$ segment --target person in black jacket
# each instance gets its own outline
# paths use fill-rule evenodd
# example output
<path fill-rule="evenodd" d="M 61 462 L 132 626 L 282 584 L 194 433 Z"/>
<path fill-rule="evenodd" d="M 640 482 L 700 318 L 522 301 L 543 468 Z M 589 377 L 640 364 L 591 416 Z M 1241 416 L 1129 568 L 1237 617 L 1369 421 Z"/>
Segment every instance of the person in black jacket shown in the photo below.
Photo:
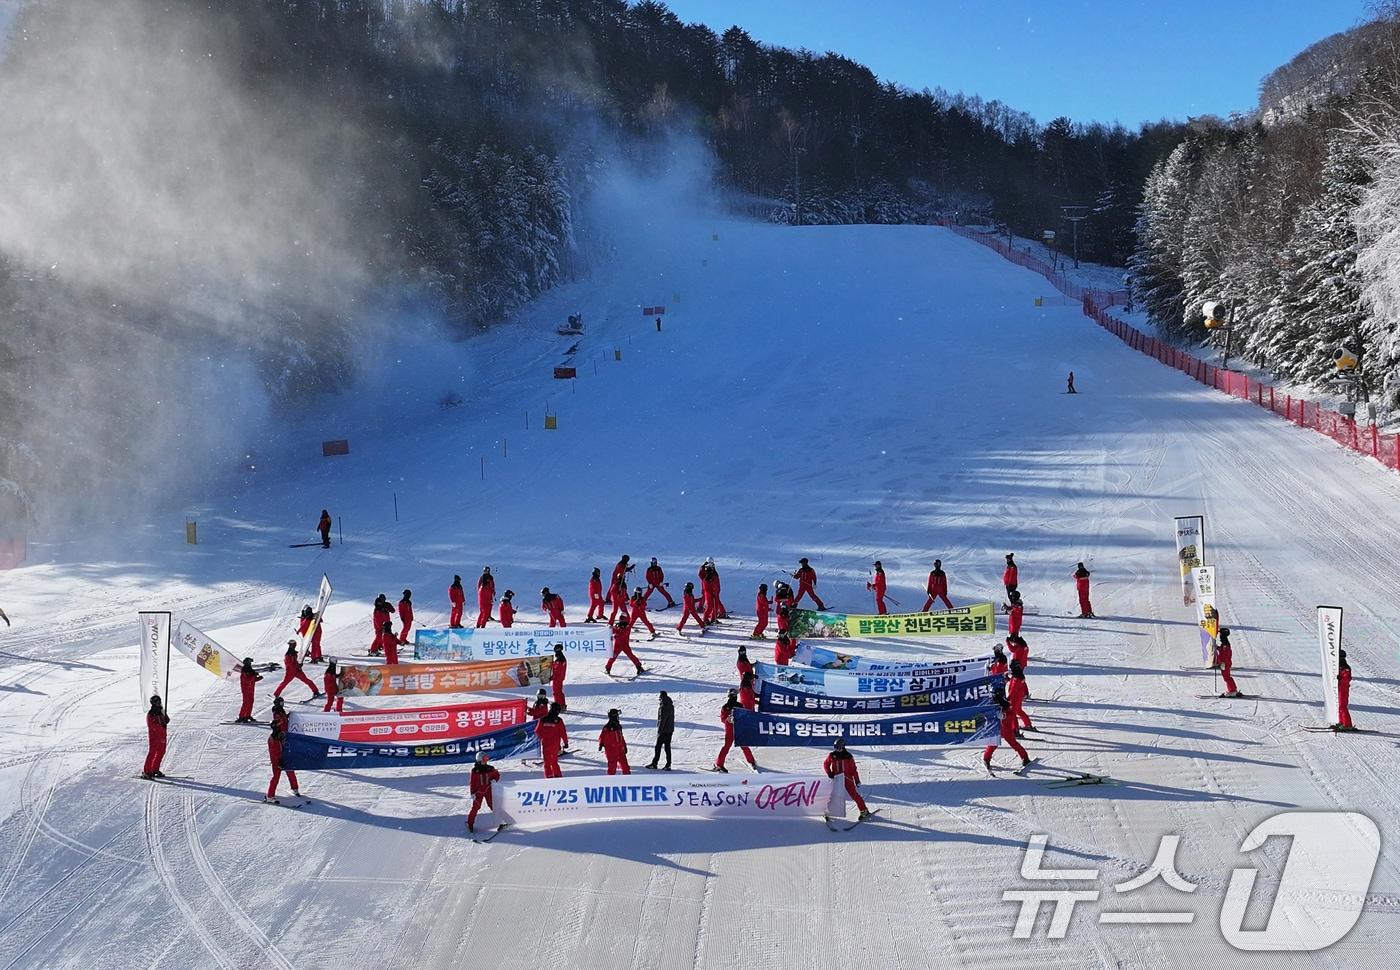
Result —
<path fill-rule="evenodd" d="M 674 710 L 673 703 L 666 691 L 659 691 L 659 705 L 657 719 L 657 734 L 653 760 L 647 767 L 651 769 L 657 769 L 661 754 L 664 746 L 666 762 L 663 770 L 671 770 L 671 743 L 674 727 Z"/>

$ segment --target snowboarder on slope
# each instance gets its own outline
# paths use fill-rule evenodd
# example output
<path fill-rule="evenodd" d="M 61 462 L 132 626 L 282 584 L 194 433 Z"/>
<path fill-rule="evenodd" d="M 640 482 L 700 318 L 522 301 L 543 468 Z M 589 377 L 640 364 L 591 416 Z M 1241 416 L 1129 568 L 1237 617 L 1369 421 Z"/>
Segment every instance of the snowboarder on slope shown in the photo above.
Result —
<path fill-rule="evenodd" d="M 461 629 L 465 602 L 465 595 L 460 575 L 455 575 L 448 592 L 451 608 L 449 626 L 453 629 Z"/>
<path fill-rule="evenodd" d="M 148 750 L 141 776 L 147 780 L 166 777 L 160 769 L 167 747 L 167 730 L 170 719 L 163 706 L 161 699 L 157 694 L 150 697 L 150 706 L 145 717 L 148 730 Z"/>
<path fill-rule="evenodd" d="M 1000 740 L 1010 746 L 1021 758 L 1021 768 L 1025 768 L 1030 762 L 1029 756 L 1016 737 L 1016 719 L 1006 698 L 1000 694 L 994 694 L 994 700 L 1000 711 Z M 994 743 L 986 746 L 983 757 L 984 765 L 989 775 L 992 773 L 991 759 L 1000 744 Z"/>
<path fill-rule="evenodd" d="M 647 767 L 656 770 L 664 748 L 666 759 L 664 770 L 671 770 L 671 745 L 674 728 L 674 705 L 666 691 L 660 691 L 656 728 L 656 738 L 653 759 Z"/>
<path fill-rule="evenodd" d="M 402 625 L 397 641 L 398 644 L 407 644 L 409 631 L 414 621 L 414 614 L 412 602 L 412 590 L 404 589 L 401 599 L 396 606 Z"/>
<path fill-rule="evenodd" d="M 716 759 L 713 770 L 727 774 L 725 763 L 728 754 L 734 744 L 733 710 L 740 707 L 737 688 L 731 688 L 728 692 L 727 698 L 720 710 L 720 720 L 724 727 L 724 743 Z M 759 770 L 752 752 L 747 746 L 741 746 L 741 750 L 749 765 L 755 770 Z"/>
<path fill-rule="evenodd" d="M 485 752 L 479 752 L 470 773 L 469 782 L 469 792 L 472 798 L 472 805 L 466 820 L 468 832 L 474 834 L 475 830 L 474 825 L 481 804 L 484 800 L 489 811 L 494 812 L 492 784 L 501 778 L 500 772 L 489 764 L 489 755 Z"/>
<path fill-rule="evenodd" d="M 1346 650 L 1339 650 L 1338 697 L 1338 723 L 1335 729 L 1343 731 L 1356 731 L 1349 710 L 1349 695 L 1352 676 L 1352 670 L 1347 659 Z"/>
<path fill-rule="evenodd" d="M 318 664 L 323 662 L 322 657 L 321 643 L 323 629 L 321 623 L 316 623 L 309 650 L 309 663 Z M 297 629 L 298 635 L 304 637 L 315 620 L 315 614 L 311 606 L 307 604 L 303 608 L 300 615 Z"/>
<path fill-rule="evenodd" d="M 281 692 L 292 682 L 298 680 L 307 685 L 313 691 L 312 700 L 321 695 L 314 684 L 305 674 L 298 658 L 296 640 L 289 640 L 283 660 L 285 672 L 284 678 L 274 692 L 275 697 L 280 696 Z"/>
<path fill-rule="evenodd" d="M 933 568 L 929 574 L 926 590 L 928 597 L 921 612 L 929 612 L 934 603 L 935 599 L 941 599 L 946 609 L 954 608 L 947 595 L 948 588 L 946 572 L 941 568 L 941 560 L 936 559 Z"/>
<path fill-rule="evenodd" d="M 252 657 L 243 659 L 240 669 L 241 706 L 238 717 L 235 719 L 236 723 L 249 723 L 253 721 L 252 712 L 254 701 L 255 684 L 263 678 L 254 668 Z"/>
<path fill-rule="evenodd" d="M 512 590 L 506 590 L 499 606 L 499 618 L 501 626 L 506 629 L 512 628 L 515 612 L 513 601 L 514 594 Z"/>
<path fill-rule="evenodd" d="M 768 595 L 768 584 L 760 584 L 756 595 L 755 606 L 757 621 L 754 629 L 750 636 L 751 639 L 766 639 L 764 631 L 768 627 L 771 605 Z"/>
<path fill-rule="evenodd" d="M 1081 560 L 1077 565 L 1074 575 L 1080 610 L 1080 618 L 1095 618 L 1090 601 L 1090 573 Z"/>
<path fill-rule="evenodd" d="M 666 609 L 674 606 L 675 602 L 669 593 L 665 579 L 664 570 L 660 567 L 656 557 L 652 557 L 649 565 L 645 572 L 645 577 L 648 584 L 647 597 L 653 592 L 659 592 L 666 598 L 666 606 L 658 609 Z"/>
<path fill-rule="evenodd" d="M 328 662 L 326 670 L 323 675 L 323 683 L 326 700 L 323 713 L 331 712 L 333 705 L 336 713 L 343 714 L 344 699 L 340 694 L 338 687 L 338 674 L 336 661 L 333 659 Z"/>
<path fill-rule="evenodd" d="M 644 673 L 644 669 L 630 647 L 630 637 L 631 625 L 626 616 L 618 618 L 616 623 L 612 625 L 613 634 L 612 639 L 612 653 L 609 659 L 605 664 L 605 673 L 611 675 L 612 666 L 619 655 L 624 654 L 633 662 L 638 675 Z"/>
<path fill-rule="evenodd" d="M 331 548 L 330 534 L 332 525 L 332 519 L 327 509 L 323 509 L 318 522 L 317 529 L 321 537 L 321 544 L 323 548 Z"/>
<path fill-rule="evenodd" d="M 564 689 L 564 685 L 568 664 L 562 644 L 556 644 L 553 651 L 554 655 L 551 666 L 551 686 L 553 698 L 553 702 L 559 706 L 561 710 L 567 710 L 567 705 Z"/>
<path fill-rule="evenodd" d="M 276 791 L 283 771 L 282 764 L 283 741 L 286 733 L 281 729 L 274 725 L 269 735 L 268 746 L 272 776 L 263 803 L 280 804 L 276 797 Z M 300 796 L 298 781 L 295 772 L 289 769 L 286 772 L 293 796 Z"/>
<path fill-rule="evenodd" d="M 855 803 L 859 810 L 858 821 L 868 819 L 872 815 L 858 790 L 860 782 L 859 772 L 854 756 L 847 749 L 844 739 L 838 738 L 833 743 L 833 750 L 826 758 L 823 765 L 823 770 L 829 778 L 835 779 L 838 775 L 842 776 L 846 793 Z"/>
<path fill-rule="evenodd" d="M 1230 628 L 1220 628 L 1218 634 L 1216 656 L 1220 671 L 1227 691 L 1221 697 L 1237 697 L 1241 695 L 1232 676 L 1232 647 L 1230 643 Z"/>
<path fill-rule="evenodd" d="M 563 777 L 558 760 L 560 752 L 568 743 L 567 730 L 560 715 L 563 708 L 558 702 L 551 705 L 549 713 L 542 718 L 537 725 L 536 732 L 541 744 L 544 773 L 544 777 L 549 778 Z"/>
<path fill-rule="evenodd" d="M 607 773 L 614 776 L 619 770 L 625 775 L 630 775 L 630 767 L 627 760 L 627 746 L 620 721 L 620 710 L 615 708 L 608 711 L 607 720 L 599 735 L 598 750 L 605 752 L 607 763 Z"/>
<path fill-rule="evenodd" d="M 888 614 L 885 602 L 885 596 L 887 585 L 887 581 L 882 562 L 878 560 L 873 563 L 874 573 L 873 581 L 867 583 L 867 589 L 873 591 L 878 615 Z"/>
<path fill-rule="evenodd" d="M 799 587 L 796 597 L 793 602 L 794 606 L 801 601 L 804 596 L 810 596 L 820 611 L 825 611 L 826 607 L 816 592 L 815 587 L 817 580 L 817 575 L 807 558 L 800 558 L 798 570 L 790 574 L 799 581 Z"/>
<path fill-rule="evenodd" d="M 484 567 L 477 585 L 477 592 L 478 616 L 475 624 L 476 628 L 484 628 L 490 620 L 495 619 L 492 615 L 492 608 L 495 598 L 495 582 L 489 565 Z"/>

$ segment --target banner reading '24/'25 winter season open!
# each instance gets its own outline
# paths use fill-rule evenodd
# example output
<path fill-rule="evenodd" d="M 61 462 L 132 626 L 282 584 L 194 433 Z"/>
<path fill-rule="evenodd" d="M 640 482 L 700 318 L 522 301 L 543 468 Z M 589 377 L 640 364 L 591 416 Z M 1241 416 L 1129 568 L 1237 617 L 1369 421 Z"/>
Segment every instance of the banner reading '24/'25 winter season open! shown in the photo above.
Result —
<path fill-rule="evenodd" d="M 512 782 L 506 786 L 497 806 L 505 818 L 518 827 L 535 827 L 576 822 L 627 819 L 680 819 L 773 820 L 845 814 L 844 791 L 826 776 L 764 775 L 751 780 L 722 780 L 703 775 L 647 776 L 588 776 Z"/>
<path fill-rule="evenodd" d="M 860 615 L 797 609 L 793 611 L 790 633 L 794 638 L 944 637 L 953 636 L 988 635 L 995 633 L 995 609 L 990 602 L 955 609 L 924 613 L 908 613 L 877 615 Z"/>

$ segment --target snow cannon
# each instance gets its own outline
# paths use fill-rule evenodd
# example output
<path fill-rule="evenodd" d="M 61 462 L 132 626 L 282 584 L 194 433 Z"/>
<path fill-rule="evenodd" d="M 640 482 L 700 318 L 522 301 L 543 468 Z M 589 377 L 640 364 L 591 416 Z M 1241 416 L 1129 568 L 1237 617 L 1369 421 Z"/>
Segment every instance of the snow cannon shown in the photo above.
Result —
<path fill-rule="evenodd" d="M 1338 375 L 1344 377 L 1352 377 L 1359 364 L 1359 354 L 1346 345 L 1341 345 L 1333 352 L 1333 359 Z"/>
<path fill-rule="evenodd" d="M 1223 304 L 1216 301 L 1209 301 L 1203 304 L 1201 312 L 1205 318 L 1205 327 L 1209 330 L 1223 329 L 1225 325 L 1225 319 L 1226 309 Z"/>

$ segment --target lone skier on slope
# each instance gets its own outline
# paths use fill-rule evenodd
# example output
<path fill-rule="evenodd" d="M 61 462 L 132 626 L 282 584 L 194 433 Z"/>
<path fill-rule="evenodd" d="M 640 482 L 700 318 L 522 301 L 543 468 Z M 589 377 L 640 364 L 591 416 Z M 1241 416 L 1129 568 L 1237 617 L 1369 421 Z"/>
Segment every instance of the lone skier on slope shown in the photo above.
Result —
<path fill-rule="evenodd" d="M 660 691 L 656 728 L 656 738 L 653 759 L 647 767 L 654 770 L 658 768 L 658 763 L 664 748 L 666 760 L 664 770 L 671 770 L 672 753 L 671 745 L 674 728 L 674 704 L 666 691 Z"/>
<path fill-rule="evenodd" d="M 489 754 L 480 751 L 470 772 L 469 791 L 472 798 L 472 805 L 466 820 L 466 825 L 469 833 L 475 833 L 474 825 L 483 799 L 489 811 L 494 812 L 492 784 L 501 778 L 499 770 L 489 764 Z"/>
<path fill-rule="evenodd" d="M 1077 565 L 1074 575 L 1080 610 L 1080 618 L 1095 618 L 1090 601 L 1090 573 L 1081 560 Z"/>
<path fill-rule="evenodd" d="M 161 699 L 157 694 L 150 697 L 150 706 L 145 717 L 148 730 L 148 750 L 141 776 L 147 780 L 166 777 L 160 769 L 167 747 L 167 730 L 170 719 L 163 706 Z"/>
<path fill-rule="evenodd" d="M 946 572 L 941 568 L 941 560 L 936 559 L 933 568 L 929 574 L 926 590 L 928 597 L 921 612 L 929 612 L 934 604 L 935 599 L 941 599 L 946 609 L 954 608 L 947 595 L 948 589 Z"/>
<path fill-rule="evenodd" d="M 801 601 L 804 596 L 810 596 L 820 611 L 825 611 L 826 607 L 815 590 L 817 575 L 807 558 L 800 558 L 798 570 L 791 574 L 799 583 L 799 590 L 793 602 L 794 607 Z"/>
<path fill-rule="evenodd" d="M 620 710 L 615 708 L 608 711 L 607 721 L 600 732 L 598 740 L 598 749 L 604 752 L 607 760 L 607 773 L 612 776 L 620 771 L 624 775 L 630 775 L 630 766 L 627 760 L 627 746 L 620 721 Z"/>
<path fill-rule="evenodd" d="M 1066 393 L 1071 394 L 1076 394 L 1074 371 L 1069 371 L 1067 379 L 1067 389 Z"/>
<path fill-rule="evenodd" d="M 873 591 L 878 615 L 887 615 L 885 600 L 887 581 L 882 562 L 878 560 L 873 563 L 874 573 L 873 581 L 867 583 L 867 589 Z"/>
<path fill-rule="evenodd" d="M 855 803 L 859 810 L 858 820 L 862 821 L 868 819 L 872 815 L 859 791 L 860 778 L 855 758 L 847 749 L 844 739 L 838 738 L 833 743 L 833 750 L 825 759 L 823 769 L 828 777 L 834 779 L 839 775 L 843 777 L 844 788 L 847 794 Z"/>
<path fill-rule="evenodd" d="M 327 509 L 323 509 L 318 522 L 317 529 L 321 537 L 321 544 L 323 548 L 330 548 L 331 544 L 330 535 L 332 524 L 332 519 Z"/>

